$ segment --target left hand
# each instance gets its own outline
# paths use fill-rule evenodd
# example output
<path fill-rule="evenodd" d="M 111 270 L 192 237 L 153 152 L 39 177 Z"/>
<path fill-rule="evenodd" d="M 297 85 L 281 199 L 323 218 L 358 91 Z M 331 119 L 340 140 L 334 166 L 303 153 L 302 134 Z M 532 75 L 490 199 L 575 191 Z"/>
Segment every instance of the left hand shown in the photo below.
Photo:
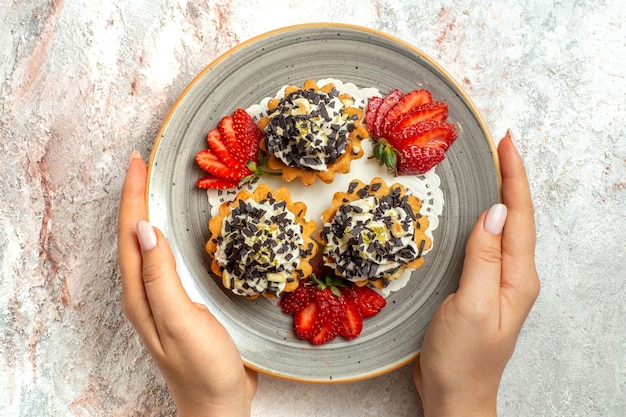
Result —
<path fill-rule="evenodd" d="M 216 319 L 205 306 L 192 302 L 185 291 L 177 274 L 174 257 L 163 234 L 145 221 L 147 212 L 145 197 L 147 170 L 146 165 L 135 152 L 130 163 L 123 187 L 118 228 L 118 260 L 122 277 L 122 309 L 135 328 L 164 377 L 178 410 L 179 416 L 245 416 L 250 414 L 250 406 L 257 387 L 257 374 L 244 367 L 238 350 L 227 331 Z"/>

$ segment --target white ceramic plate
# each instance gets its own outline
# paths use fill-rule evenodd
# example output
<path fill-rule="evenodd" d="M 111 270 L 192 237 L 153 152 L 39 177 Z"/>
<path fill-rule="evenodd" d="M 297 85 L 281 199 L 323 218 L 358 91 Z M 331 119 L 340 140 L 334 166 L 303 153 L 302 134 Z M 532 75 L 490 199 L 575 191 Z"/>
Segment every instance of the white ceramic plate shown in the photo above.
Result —
<path fill-rule="evenodd" d="M 150 158 L 147 201 L 150 222 L 165 232 L 177 260 L 179 276 L 193 300 L 204 303 L 229 331 L 240 350 L 244 363 L 251 368 L 278 377 L 309 382 L 347 382 L 371 377 L 391 371 L 411 361 L 418 353 L 428 323 L 442 300 L 456 289 L 461 272 L 465 243 L 479 213 L 499 201 L 499 166 L 493 141 L 483 120 L 465 92 L 440 66 L 418 49 L 396 38 L 367 28 L 334 24 L 313 24 L 283 28 L 249 40 L 220 57 L 197 76 L 180 96 L 167 117 L 157 138 Z M 357 339 L 348 342 L 340 337 L 325 345 L 314 346 L 293 336 L 292 319 L 269 301 L 244 299 L 225 291 L 209 273 L 210 260 L 203 247 L 209 236 L 207 224 L 210 215 L 206 192 L 195 187 L 195 181 L 203 174 L 194 162 L 196 152 L 206 147 L 205 135 L 220 119 L 238 107 L 248 107 L 275 93 L 285 84 L 300 85 L 308 78 L 316 79 L 333 78 L 362 87 L 377 87 L 383 94 L 397 88 L 405 92 L 418 88 L 427 88 L 437 100 L 445 101 L 449 107 L 448 121 L 458 125 L 458 138 L 446 154 L 446 159 L 437 168 L 445 203 L 439 226 L 434 232 L 435 246 L 425 259 L 425 265 L 415 272 L 405 288 L 388 296 L 388 306 L 378 315 L 366 321 L 363 332 Z"/>

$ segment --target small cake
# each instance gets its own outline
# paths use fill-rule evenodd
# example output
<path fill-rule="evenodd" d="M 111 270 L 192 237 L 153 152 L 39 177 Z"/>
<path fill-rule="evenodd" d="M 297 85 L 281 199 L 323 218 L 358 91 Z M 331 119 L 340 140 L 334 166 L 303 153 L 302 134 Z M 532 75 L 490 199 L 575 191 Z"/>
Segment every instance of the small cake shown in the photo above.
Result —
<path fill-rule="evenodd" d="M 350 171 L 350 161 L 364 156 L 360 141 L 370 135 L 361 123 L 364 115 L 363 109 L 354 106 L 354 99 L 347 93 L 339 93 L 331 82 L 319 88 L 314 80 L 306 80 L 302 88 L 291 86 L 286 87 L 283 97 L 270 100 L 268 104 L 268 115 L 258 121 L 266 136 L 261 143 L 261 148 L 269 153 L 268 166 L 272 169 L 281 171 L 283 180 L 288 182 L 299 177 L 304 185 L 313 184 L 318 178 L 326 183 L 332 183 L 335 173 L 346 173 Z"/>
<path fill-rule="evenodd" d="M 232 202 L 223 203 L 219 209 L 219 214 L 209 220 L 210 238 L 206 245 L 206 250 L 212 258 L 211 269 L 221 280 L 224 287 L 236 294 L 252 299 L 262 295 L 268 298 L 278 297 L 281 293 L 296 290 L 300 279 L 309 275 L 312 271 L 310 261 L 317 252 L 317 246 L 312 236 L 316 228 L 316 223 L 306 217 L 307 206 L 301 202 L 293 202 L 288 189 L 283 187 L 273 191 L 267 184 L 261 184 L 252 192 L 245 190 L 240 191 Z"/>
<path fill-rule="evenodd" d="M 431 240 L 425 232 L 429 224 L 428 218 L 420 214 L 421 202 L 419 198 L 407 193 L 403 185 L 395 183 L 389 186 L 380 178 L 373 178 L 369 185 L 357 180 L 351 182 L 346 192 L 336 192 L 333 198 L 331 207 L 322 213 L 322 228 L 319 234 L 319 240 L 324 248 L 322 256 L 325 265 L 335 270 L 335 273 L 361 286 L 368 284 L 376 288 L 384 288 L 393 280 L 399 277 L 407 269 L 418 269 L 423 263 L 422 252 L 431 247 Z"/>

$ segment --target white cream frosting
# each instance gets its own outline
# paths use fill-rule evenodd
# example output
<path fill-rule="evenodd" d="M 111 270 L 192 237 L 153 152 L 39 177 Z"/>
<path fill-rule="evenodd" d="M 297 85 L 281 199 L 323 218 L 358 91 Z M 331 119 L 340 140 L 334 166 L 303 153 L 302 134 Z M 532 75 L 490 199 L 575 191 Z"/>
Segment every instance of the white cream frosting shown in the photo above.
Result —
<path fill-rule="evenodd" d="M 322 232 L 327 242 L 323 252 L 327 265 L 339 271 L 345 279 L 355 282 L 371 279 L 385 279 L 394 274 L 401 266 L 414 260 L 420 255 L 420 250 L 414 240 L 415 233 L 414 219 L 411 208 L 396 202 L 389 204 L 374 196 L 369 196 L 345 204 L 339 208 L 333 219 L 324 225 Z"/>
<path fill-rule="evenodd" d="M 350 131 L 354 124 L 343 111 L 347 104 L 351 106 L 353 102 L 346 103 L 342 102 L 335 91 L 329 93 L 298 90 L 281 99 L 276 109 L 267 116 L 270 120 L 265 128 L 267 148 L 269 152 L 288 166 L 319 171 L 326 171 L 329 164 L 334 162 L 340 155 L 344 154 Z"/>
<path fill-rule="evenodd" d="M 295 215 L 287 209 L 285 203 L 268 200 L 258 202 L 250 198 L 233 207 L 230 214 L 224 218 L 215 256 L 217 263 L 225 268 L 223 272 L 223 283 L 235 293 L 239 295 L 250 296 L 269 292 L 278 297 L 283 291 L 294 270 L 298 268 L 300 261 L 300 249 L 303 245 L 302 228 L 296 221 Z"/>

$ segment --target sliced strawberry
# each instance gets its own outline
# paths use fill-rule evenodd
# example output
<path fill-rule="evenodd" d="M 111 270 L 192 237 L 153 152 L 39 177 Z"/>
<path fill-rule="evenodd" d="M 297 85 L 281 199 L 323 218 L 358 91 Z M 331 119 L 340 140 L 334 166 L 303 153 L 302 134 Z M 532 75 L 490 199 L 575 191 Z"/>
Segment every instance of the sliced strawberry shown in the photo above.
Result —
<path fill-rule="evenodd" d="M 442 102 L 433 102 L 431 92 L 421 89 L 402 94 L 397 89 L 388 94 L 381 102 L 374 102 L 370 114 L 366 114 L 366 122 L 370 118 L 372 126 L 367 125 L 374 140 L 371 158 L 377 160 L 382 165 L 386 166 L 390 172 L 401 175 L 421 174 L 429 170 L 445 158 L 445 152 L 457 137 L 457 130 L 455 125 L 446 122 L 448 115 L 448 106 Z"/>
<path fill-rule="evenodd" d="M 390 134 L 392 125 L 404 115 L 409 113 L 414 109 L 424 104 L 432 102 L 432 94 L 427 90 L 421 89 L 419 90 L 414 90 L 402 96 L 387 112 L 379 125 L 379 132 L 381 136 L 386 137 Z"/>
<path fill-rule="evenodd" d="M 358 306 L 356 302 L 352 301 L 347 303 L 346 313 L 344 317 L 340 331 L 340 335 L 346 339 L 351 340 L 355 338 L 361 334 L 363 327 L 363 317 Z"/>
<path fill-rule="evenodd" d="M 234 122 L 232 116 L 224 116 L 220 121 L 218 125 L 218 129 L 224 144 L 228 149 L 233 158 L 242 164 L 246 164 L 247 160 L 243 160 L 245 159 L 242 154 L 242 149 L 238 140 L 234 127 Z"/>
<path fill-rule="evenodd" d="M 209 148 L 214 155 L 226 165 L 234 169 L 240 169 L 245 167 L 233 158 L 225 144 L 223 143 L 221 135 L 218 128 L 216 128 L 209 131 L 207 135 L 207 143 Z"/>
<path fill-rule="evenodd" d="M 432 146 L 426 146 L 426 147 L 410 144 L 409 144 L 402 147 L 401 151 L 402 159 L 398 166 L 398 174 L 403 175 L 418 175 L 426 172 L 445 159 L 445 152 L 442 147 Z"/>
<path fill-rule="evenodd" d="M 312 300 L 308 305 L 297 313 L 294 317 L 294 326 L 296 335 L 301 339 L 308 340 L 319 332 L 324 323 L 319 316 L 319 307 L 316 301 Z"/>
<path fill-rule="evenodd" d="M 283 295 L 280 304 L 284 312 L 288 314 L 294 314 L 294 324 L 295 332 L 298 337 L 315 345 L 326 344 L 340 335 L 349 341 L 361 334 L 363 327 L 363 319 L 374 315 L 381 311 L 386 304 L 386 300 L 378 293 L 369 287 L 355 287 L 340 277 L 325 274 L 321 271 L 317 271 L 308 278 L 301 280 L 299 287 L 294 291 Z M 318 277 L 318 272 L 322 274 L 323 278 Z"/>
<path fill-rule="evenodd" d="M 316 302 L 320 310 L 320 318 L 323 322 L 321 329 L 309 339 L 312 344 L 321 344 L 329 342 L 338 336 L 341 330 L 343 321 L 346 311 L 346 304 L 344 299 L 332 293 L 331 288 L 326 288 L 315 292 Z"/>
<path fill-rule="evenodd" d="M 197 180 L 196 185 L 198 188 L 207 189 L 213 189 L 222 190 L 230 188 L 234 188 L 239 185 L 239 181 L 235 180 L 228 180 L 220 178 L 215 177 L 211 175 L 207 175 Z"/>
<path fill-rule="evenodd" d="M 346 303 L 346 310 L 340 331 L 340 335 L 346 339 L 351 340 L 357 337 L 362 332 L 363 326 L 363 318 L 356 300 L 356 295 L 352 288 L 342 288 L 341 291 Z"/>
<path fill-rule="evenodd" d="M 319 331 L 308 339 L 312 344 L 317 345 L 323 344 L 327 343 L 336 338 L 339 334 L 340 330 L 338 326 L 331 322 L 325 322 Z"/>
<path fill-rule="evenodd" d="M 296 314 L 310 303 L 313 298 L 313 293 L 314 289 L 310 286 L 304 284 L 301 279 L 299 286 L 292 292 L 284 293 L 281 298 L 280 304 L 284 313 L 293 315 Z"/>
<path fill-rule="evenodd" d="M 206 149 L 203 149 L 196 154 L 196 162 L 200 165 L 201 163 L 205 163 L 208 161 L 220 161 L 219 157 L 214 153 L 210 150 Z"/>
<path fill-rule="evenodd" d="M 432 120 L 444 122 L 448 115 L 448 106 L 443 102 L 430 102 L 419 106 L 413 110 L 400 116 L 397 121 L 390 126 L 390 135 L 393 135 L 407 127 L 428 120 Z"/>
<path fill-rule="evenodd" d="M 383 121 L 387 113 L 400 99 L 403 95 L 399 90 L 395 89 L 384 97 L 383 102 L 378 106 L 374 120 L 372 126 L 368 126 L 368 128 L 374 137 L 381 137 L 383 130 Z"/>
<path fill-rule="evenodd" d="M 233 126 L 240 148 L 240 153 L 234 155 L 236 160 L 240 163 L 245 165 L 250 160 L 258 162 L 259 143 L 264 138 L 264 133 L 255 122 L 251 115 L 249 115 L 243 108 L 237 108 L 233 114 Z"/>
<path fill-rule="evenodd" d="M 426 120 L 413 125 L 408 126 L 396 132 L 389 140 L 392 145 L 401 151 L 403 147 L 407 145 L 430 146 L 436 146 L 441 147 L 445 152 L 457 137 L 457 130 L 455 125 L 448 123 L 435 120 Z"/>
<path fill-rule="evenodd" d="M 338 327 L 345 312 L 345 300 L 340 296 L 335 295 L 329 287 L 315 292 L 316 301 L 320 308 L 320 311 L 326 321 L 333 321 Z"/>
<path fill-rule="evenodd" d="M 370 132 L 374 129 L 376 113 L 379 107 L 383 102 L 383 98 L 381 97 L 375 96 L 369 99 L 366 111 L 365 118 L 365 123 Z"/>
<path fill-rule="evenodd" d="M 229 180 L 239 180 L 251 173 L 247 168 L 239 169 L 234 169 L 221 162 L 217 156 L 208 149 L 200 150 L 196 155 L 196 161 L 203 170 L 216 177 Z"/>
<path fill-rule="evenodd" d="M 371 317 L 379 313 L 386 305 L 386 300 L 382 295 L 370 288 L 365 286 L 361 287 L 356 286 L 352 287 L 356 297 L 356 302 L 363 318 Z"/>

